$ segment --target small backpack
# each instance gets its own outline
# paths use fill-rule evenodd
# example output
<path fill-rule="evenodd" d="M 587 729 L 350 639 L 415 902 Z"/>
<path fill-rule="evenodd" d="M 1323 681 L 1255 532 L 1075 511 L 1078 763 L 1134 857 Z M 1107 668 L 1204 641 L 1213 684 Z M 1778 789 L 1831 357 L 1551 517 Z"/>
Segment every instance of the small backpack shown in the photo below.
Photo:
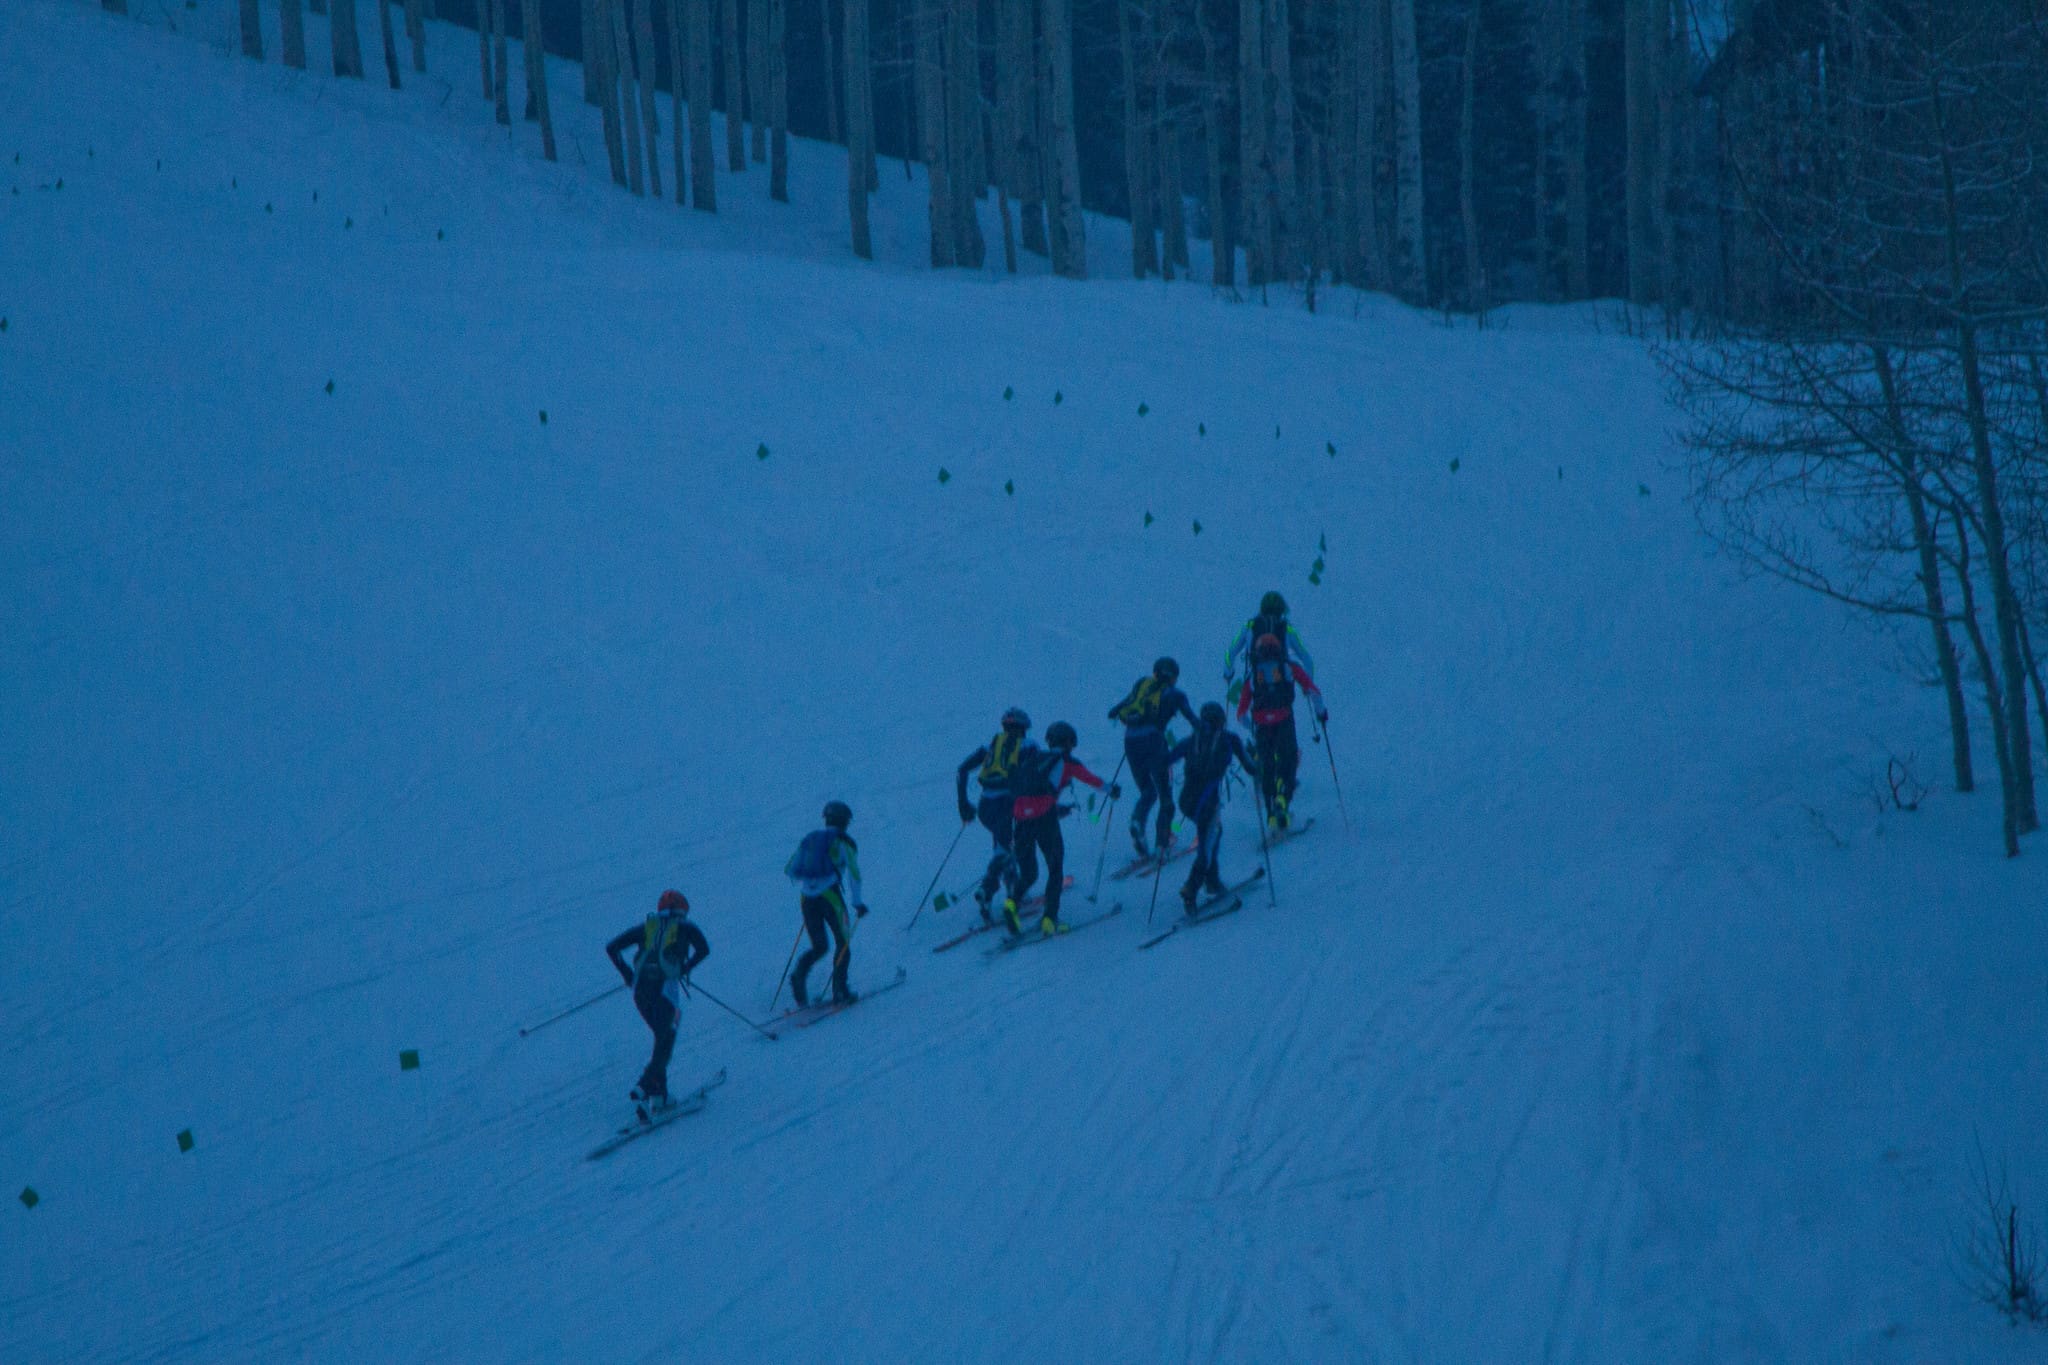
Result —
<path fill-rule="evenodd" d="M 1295 688 L 1290 672 L 1289 662 L 1284 655 L 1279 658 L 1254 661 L 1250 680 L 1253 707 L 1261 710 L 1276 709 L 1291 703 Z"/>
<path fill-rule="evenodd" d="M 840 836 L 838 831 L 827 828 L 811 832 L 802 839 L 786 868 L 787 875 L 795 880 L 805 881 L 834 878 L 838 875 L 832 856 L 834 844 Z"/>

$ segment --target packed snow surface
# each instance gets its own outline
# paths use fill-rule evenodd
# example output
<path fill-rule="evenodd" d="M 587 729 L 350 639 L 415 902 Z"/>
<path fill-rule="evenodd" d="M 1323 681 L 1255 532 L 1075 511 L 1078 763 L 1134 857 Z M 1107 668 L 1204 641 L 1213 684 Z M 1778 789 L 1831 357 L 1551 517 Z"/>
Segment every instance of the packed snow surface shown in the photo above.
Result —
<path fill-rule="evenodd" d="M 310 18 L 311 75 L 234 57 L 229 5 L 111 18 L 84 0 L 0 4 L 0 803 L 0 1180 L 38 1194 L 0 1218 L 0 1360 L 2027 1361 L 2048 1347 L 1972 1302 L 1953 1269 L 1978 1144 L 2036 1216 L 2048 1194 L 2042 847 L 2002 862 L 1992 793 L 1881 815 L 1867 788 L 1894 752 L 1941 779 L 1941 707 L 1894 668 L 1891 642 L 1711 556 L 1685 510 L 1654 362 L 1606 313 L 1521 311 L 1477 331 L 1367 297 L 1225 301 L 1201 285 L 1118 282 L 1115 229 L 1093 220 L 1098 282 L 920 269 L 921 183 L 884 167 L 877 265 L 845 253 L 843 161 L 799 143 L 793 207 L 767 203 L 764 170 L 722 178 L 716 219 L 611 189 L 574 67 L 554 70 L 563 162 L 488 121 L 470 36 L 432 27 L 434 75 L 385 91 L 366 5 L 370 83 L 325 77 L 325 20 Z M 1160 652 L 1178 655 L 1196 703 L 1219 696 L 1224 645 L 1269 586 L 1288 594 L 1331 703 L 1334 750 L 1303 740 L 1307 836 L 1274 853 L 1271 900 L 1142 954 L 1148 884 L 1104 883 L 1126 912 L 1068 941 L 998 958 L 928 949 L 963 926 L 959 907 L 903 927 L 956 831 L 951 770 L 1011 704 L 1075 723 L 1098 771 L 1117 765 L 1106 709 Z M 798 920 L 782 861 L 830 796 L 851 802 L 873 911 L 855 938 L 855 984 L 910 969 L 905 988 L 772 1044 L 701 999 L 687 1006 L 672 1081 L 731 1072 L 704 1111 L 595 1164 L 583 1155 L 622 1119 L 648 1035 L 622 995 L 522 1040 L 516 1030 L 614 984 L 600 946 L 678 885 L 714 946 L 698 982 L 753 1016 L 765 1015 Z M 1105 833 L 1084 807 L 1067 822 L 1079 917 Z M 1225 874 L 1249 873 L 1260 853 L 1244 795 L 1230 810 Z M 957 892 L 988 852 L 970 830 L 939 884 Z"/>

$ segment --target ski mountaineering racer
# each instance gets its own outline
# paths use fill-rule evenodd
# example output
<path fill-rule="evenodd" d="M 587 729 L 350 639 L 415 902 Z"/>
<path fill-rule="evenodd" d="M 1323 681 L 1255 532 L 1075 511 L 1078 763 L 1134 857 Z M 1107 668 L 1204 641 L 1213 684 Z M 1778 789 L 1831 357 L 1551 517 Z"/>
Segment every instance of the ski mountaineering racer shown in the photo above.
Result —
<path fill-rule="evenodd" d="M 852 812 L 843 801 L 831 800 L 822 808 L 824 827 L 805 835 L 786 865 L 785 874 L 798 884 L 804 928 L 812 945 L 796 962 L 789 983 L 798 1008 L 808 1007 L 807 975 L 826 953 L 828 926 L 835 944 L 830 996 L 834 1003 L 850 1003 L 858 997 L 848 986 L 851 928 L 847 913 L 849 895 L 856 917 L 865 917 L 869 911 L 863 900 L 856 845 L 846 832 Z"/>
<path fill-rule="evenodd" d="M 1145 841 L 1146 816 L 1157 802 L 1157 820 L 1154 843 L 1159 856 L 1164 857 L 1172 841 L 1173 806 L 1170 788 L 1167 728 L 1176 714 L 1185 718 L 1192 729 L 1197 721 L 1186 695 L 1176 686 L 1180 671 L 1177 662 L 1169 656 L 1157 659 L 1150 674 L 1136 681 L 1126 696 L 1109 710 L 1108 719 L 1124 723 L 1124 752 L 1139 793 L 1128 828 L 1139 859 L 1153 856 Z"/>
<path fill-rule="evenodd" d="M 1168 764 L 1182 763 L 1183 782 L 1179 809 L 1195 824 L 1197 844 L 1193 865 L 1179 894 L 1188 913 L 1193 914 L 1199 894 L 1221 895 L 1226 889 L 1220 875 L 1221 812 L 1225 784 L 1233 759 L 1257 782 L 1259 772 L 1239 737 L 1229 729 L 1223 705 L 1212 700 L 1202 707 L 1196 731 L 1169 751 Z"/>
<path fill-rule="evenodd" d="M 978 820 L 992 834 L 993 852 L 974 895 L 984 922 L 993 922 L 991 906 L 997 888 L 1007 879 L 1013 867 L 1013 783 L 1030 725 L 1028 714 L 1013 706 L 1002 715 L 999 733 L 960 762 L 956 774 L 956 795 L 962 824 Z M 980 790 L 979 803 L 969 802 L 966 785 L 971 771 L 976 774 Z"/>
<path fill-rule="evenodd" d="M 633 993 L 634 1004 L 653 1033 L 653 1052 L 630 1098 L 642 1123 L 672 1104 L 667 1087 L 667 1071 L 677 1035 L 681 998 L 688 995 L 687 977 L 710 953 L 704 934 L 688 920 L 690 904 L 678 890 L 663 891 L 656 912 L 647 916 L 643 923 L 623 931 L 607 944 L 606 953 Z M 634 965 L 629 968 L 622 957 L 625 949 L 637 942 L 640 947 Z"/>
<path fill-rule="evenodd" d="M 1299 664 L 1288 658 L 1279 637 L 1267 634 L 1255 641 L 1251 672 L 1237 705 L 1240 723 L 1249 714 L 1253 724 L 1258 761 L 1262 771 L 1261 799 L 1269 828 L 1287 829 L 1290 822 L 1289 809 L 1296 789 L 1300 755 L 1293 704 L 1297 682 L 1309 696 L 1318 722 L 1326 723 L 1329 715 L 1311 675 Z"/>
<path fill-rule="evenodd" d="M 1289 623 L 1287 602 L 1279 591 L 1268 591 L 1262 595 L 1258 614 L 1249 619 L 1232 641 L 1226 653 L 1225 680 L 1227 700 L 1234 705 L 1240 700 L 1239 666 L 1250 664 L 1253 643 L 1261 636 L 1271 634 L 1281 639 L 1288 658 L 1300 665 L 1312 679 L 1315 666 L 1298 633 Z"/>
<path fill-rule="evenodd" d="M 1048 880 L 1040 929 L 1046 936 L 1066 931 L 1059 914 L 1064 878 L 1064 843 L 1059 821 L 1067 808 L 1059 805 L 1059 796 L 1073 780 L 1102 791 L 1105 781 L 1071 756 L 1078 739 L 1072 725 L 1060 720 L 1050 725 L 1045 733 L 1046 746 L 1028 745 L 1018 759 L 1013 789 L 1014 853 L 1009 892 L 1003 907 L 1004 920 L 1013 936 L 1023 933 L 1017 907 L 1037 878 L 1039 853 L 1044 855 Z M 1120 788 L 1111 784 L 1107 789 L 1112 799 L 1120 795 Z"/>

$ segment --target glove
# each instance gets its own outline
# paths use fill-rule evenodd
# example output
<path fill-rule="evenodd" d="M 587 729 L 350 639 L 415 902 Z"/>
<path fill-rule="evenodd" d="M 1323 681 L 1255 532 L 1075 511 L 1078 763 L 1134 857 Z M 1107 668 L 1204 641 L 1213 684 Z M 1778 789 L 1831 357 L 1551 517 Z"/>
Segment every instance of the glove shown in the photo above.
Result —
<path fill-rule="evenodd" d="M 975 807 L 969 802 L 963 799 L 959 803 L 958 807 L 960 818 L 963 824 L 973 822 L 976 816 Z"/>
<path fill-rule="evenodd" d="M 1055 807 L 1055 813 L 1058 817 L 1063 818 L 1072 812 L 1074 808 L 1071 804 L 1062 804 Z"/>
<path fill-rule="evenodd" d="M 1110 800 L 1114 801 L 1121 798 L 1122 790 L 1119 784 L 1112 783 L 1107 789 L 1107 795 Z"/>
<path fill-rule="evenodd" d="M 856 910 L 856 919 L 866 917 L 869 912 L 869 908 L 864 904 L 857 904 L 855 908 Z"/>
<path fill-rule="evenodd" d="M 1319 704 L 1316 708 L 1315 714 L 1319 724 L 1327 725 L 1329 717 L 1327 709 Z"/>

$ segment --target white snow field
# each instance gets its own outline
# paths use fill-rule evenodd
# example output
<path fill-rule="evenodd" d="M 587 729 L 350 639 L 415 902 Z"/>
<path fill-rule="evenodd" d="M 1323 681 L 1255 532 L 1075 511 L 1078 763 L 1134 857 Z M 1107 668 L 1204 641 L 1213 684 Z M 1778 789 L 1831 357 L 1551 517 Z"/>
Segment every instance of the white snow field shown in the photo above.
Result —
<path fill-rule="evenodd" d="M 0 1189 L 36 1191 L 0 1216 L 0 1361 L 2032 1361 L 2048 1343 L 1973 1302 L 1954 1270 L 1977 1143 L 2037 1220 L 2048 1197 L 2048 1099 L 2041 1084 L 2048 845 L 2000 860 L 1995 791 L 1881 817 L 1863 789 L 1892 751 L 1943 777 L 1939 697 L 1897 674 L 1889 641 L 1711 556 L 1685 510 L 1654 364 L 1590 312 L 1512 312 L 1480 332 L 1371 299 L 1231 304 L 1200 287 L 919 270 L 920 187 L 884 169 L 882 264 L 851 260 L 831 149 L 798 147 L 793 208 L 768 205 L 763 171 L 722 180 L 718 219 L 631 200 L 567 148 L 596 145 L 570 66 L 555 71 L 565 162 L 490 126 L 466 34 L 434 28 L 436 78 L 382 90 L 368 5 L 369 83 L 231 57 L 228 5 L 117 20 L 85 0 L 6 0 L 0 19 L 0 834 Z M 1107 924 L 1020 954 L 928 951 L 963 925 L 959 908 L 903 926 L 955 831 L 952 771 L 1011 704 L 1079 726 L 1082 758 L 1106 773 L 1119 753 L 1105 710 L 1160 652 L 1179 656 L 1196 702 L 1219 696 L 1224 645 L 1269 586 L 1288 594 L 1329 697 L 1351 829 L 1306 734 L 1302 802 L 1317 828 L 1273 856 L 1276 899 L 1142 953 L 1145 887 Z M 798 922 L 782 862 L 830 796 L 851 802 L 873 909 L 854 942 L 856 985 L 910 969 L 906 988 L 771 1044 L 701 999 L 686 1008 L 673 1083 L 730 1069 L 706 1110 L 594 1164 L 583 1155 L 622 1119 L 648 1034 L 622 995 L 522 1040 L 517 1029 L 614 984 L 601 945 L 680 886 L 714 947 L 699 984 L 763 1016 Z M 1067 822 L 1081 918 L 1102 835 L 1081 811 Z M 1224 857 L 1233 878 L 1260 856 L 1242 793 Z M 957 891 L 987 853 L 971 831 L 940 884 Z"/>

